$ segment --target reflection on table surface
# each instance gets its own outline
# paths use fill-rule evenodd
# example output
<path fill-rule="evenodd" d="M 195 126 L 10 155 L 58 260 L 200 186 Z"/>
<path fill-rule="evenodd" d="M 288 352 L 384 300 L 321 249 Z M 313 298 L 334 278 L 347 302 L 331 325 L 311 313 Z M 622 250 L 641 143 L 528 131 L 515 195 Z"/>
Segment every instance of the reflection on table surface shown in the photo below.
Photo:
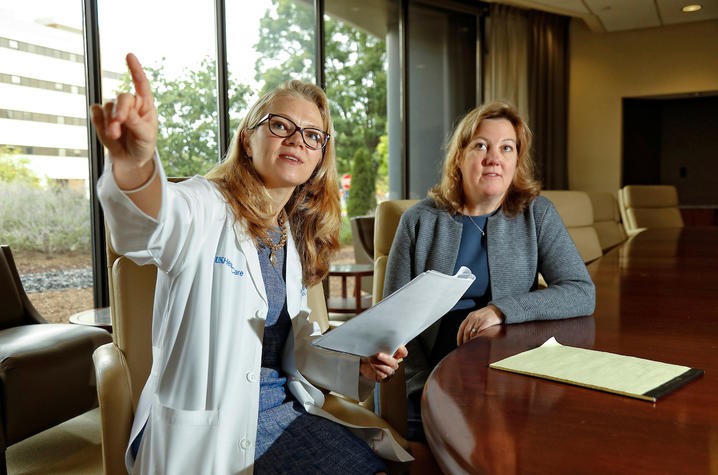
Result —
<path fill-rule="evenodd" d="M 422 403 L 423 419 L 429 443 L 440 465 L 448 473 L 718 473 L 718 348 L 718 227 L 651 230 L 643 232 L 588 267 L 598 289 L 595 316 L 548 322 L 535 322 L 497 327 L 447 356 L 433 372 L 426 385 Z M 705 376 L 652 403 L 550 381 L 489 369 L 488 364 L 541 344 L 552 335 L 562 344 L 611 352 L 704 369 Z"/>

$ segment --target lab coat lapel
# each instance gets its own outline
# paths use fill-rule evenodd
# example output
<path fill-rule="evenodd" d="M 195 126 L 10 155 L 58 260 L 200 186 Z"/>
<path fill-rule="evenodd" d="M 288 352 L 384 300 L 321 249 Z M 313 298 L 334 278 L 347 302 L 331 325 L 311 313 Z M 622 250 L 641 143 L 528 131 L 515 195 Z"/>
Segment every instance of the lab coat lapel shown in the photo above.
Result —
<path fill-rule="evenodd" d="M 295 316 L 301 308 L 301 298 L 306 295 L 306 290 L 302 283 L 302 269 L 301 264 L 295 244 L 290 230 L 288 230 L 287 248 L 286 273 L 287 309 L 291 317 Z"/>
<path fill-rule="evenodd" d="M 247 263 L 247 267 L 253 283 L 257 292 L 263 300 L 265 304 L 268 304 L 264 283 L 258 257 L 258 253 L 254 242 L 246 231 L 246 227 L 238 221 L 235 221 L 234 228 L 237 242 L 245 257 Z"/>

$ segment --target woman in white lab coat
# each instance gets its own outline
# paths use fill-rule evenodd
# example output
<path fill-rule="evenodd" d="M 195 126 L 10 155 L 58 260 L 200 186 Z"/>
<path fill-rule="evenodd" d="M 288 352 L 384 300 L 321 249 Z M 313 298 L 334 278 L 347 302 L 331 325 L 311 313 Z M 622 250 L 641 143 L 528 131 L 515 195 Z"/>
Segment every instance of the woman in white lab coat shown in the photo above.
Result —
<path fill-rule="evenodd" d="M 92 106 L 92 121 L 109 154 L 98 188 L 114 248 L 138 263 L 158 266 L 152 333 L 153 366 L 137 407 L 125 463 L 132 473 L 197 474 L 272 473 L 379 473 L 386 470 L 377 454 L 397 460 L 411 459 L 385 431 L 341 425 L 321 408 L 325 399 L 318 386 L 364 400 L 375 382 L 389 378 L 406 352 L 402 346 L 395 355 L 379 354 L 366 360 L 320 350 L 308 344 L 320 331 L 307 318 L 306 289 L 326 276 L 331 255 L 337 249 L 340 213 L 331 120 L 327 100 L 320 87 L 292 80 L 264 96 L 251 108 L 237 131 L 228 158 L 205 177 L 197 176 L 179 184 L 168 183 L 155 150 L 158 120 L 148 81 L 136 57 L 126 57 L 137 94 L 121 94 L 115 102 Z"/>

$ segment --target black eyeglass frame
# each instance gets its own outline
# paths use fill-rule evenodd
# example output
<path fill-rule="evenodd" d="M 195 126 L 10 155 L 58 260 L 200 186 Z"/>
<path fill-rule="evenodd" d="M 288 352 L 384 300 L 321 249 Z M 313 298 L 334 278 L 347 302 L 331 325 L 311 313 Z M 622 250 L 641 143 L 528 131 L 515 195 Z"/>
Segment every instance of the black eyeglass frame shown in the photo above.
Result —
<path fill-rule="evenodd" d="M 249 130 L 253 130 L 257 128 L 261 125 L 266 122 L 268 123 L 268 130 L 275 136 L 281 138 L 288 138 L 295 134 L 298 131 L 305 145 L 312 150 L 324 150 L 331 137 L 331 134 L 315 127 L 310 127 L 300 128 L 292 119 L 280 114 L 269 113 L 254 126 L 247 129 Z M 274 117 L 279 117 L 286 120 L 294 126 L 294 130 L 284 136 L 278 134 L 269 126 L 269 122 Z M 325 137 L 324 143 L 320 147 L 316 147 L 309 145 L 304 135 L 305 130 L 321 132 Z"/>

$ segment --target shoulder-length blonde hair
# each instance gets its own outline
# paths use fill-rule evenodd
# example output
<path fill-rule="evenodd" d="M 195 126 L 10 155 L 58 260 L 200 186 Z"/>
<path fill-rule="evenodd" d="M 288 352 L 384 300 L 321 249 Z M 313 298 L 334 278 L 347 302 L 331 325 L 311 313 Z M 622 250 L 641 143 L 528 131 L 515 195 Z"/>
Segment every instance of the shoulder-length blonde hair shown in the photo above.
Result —
<path fill-rule="evenodd" d="M 279 98 L 289 97 L 307 100 L 317 106 L 323 120 L 323 129 L 334 135 L 328 101 L 322 89 L 315 85 L 295 80 L 290 80 L 262 96 L 251 108 L 240 124 L 232 141 L 231 147 L 225 160 L 207 173 L 207 178 L 217 183 L 222 193 L 234 212 L 235 219 L 244 221 L 250 234 L 255 241 L 268 238 L 267 231 L 270 227 L 273 214 L 271 199 L 261 177 L 255 169 L 245 149 L 242 137 L 254 133 L 251 129 L 264 117 Z M 322 159 L 308 181 L 296 187 L 285 207 L 290 227 L 302 264 L 303 284 L 308 287 L 321 281 L 328 272 L 331 256 L 339 247 L 338 235 L 341 222 L 340 200 L 333 141 L 331 137 L 323 151 Z"/>
<path fill-rule="evenodd" d="M 522 212 L 532 199 L 539 195 L 540 183 L 534 179 L 534 165 L 529 153 L 531 145 L 532 134 L 528 126 L 515 109 L 508 104 L 496 101 L 476 108 L 471 111 L 463 118 L 454 131 L 447 145 L 447 152 L 443 165 L 441 181 L 429 191 L 429 196 L 452 214 L 458 213 L 465 204 L 462 183 L 462 177 L 459 167 L 466 148 L 472 140 L 484 120 L 491 119 L 506 119 L 513 125 L 517 138 L 517 149 L 518 155 L 515 175 L 504 199 L 501 206 L 506 215 L 512 216 Z"/>

